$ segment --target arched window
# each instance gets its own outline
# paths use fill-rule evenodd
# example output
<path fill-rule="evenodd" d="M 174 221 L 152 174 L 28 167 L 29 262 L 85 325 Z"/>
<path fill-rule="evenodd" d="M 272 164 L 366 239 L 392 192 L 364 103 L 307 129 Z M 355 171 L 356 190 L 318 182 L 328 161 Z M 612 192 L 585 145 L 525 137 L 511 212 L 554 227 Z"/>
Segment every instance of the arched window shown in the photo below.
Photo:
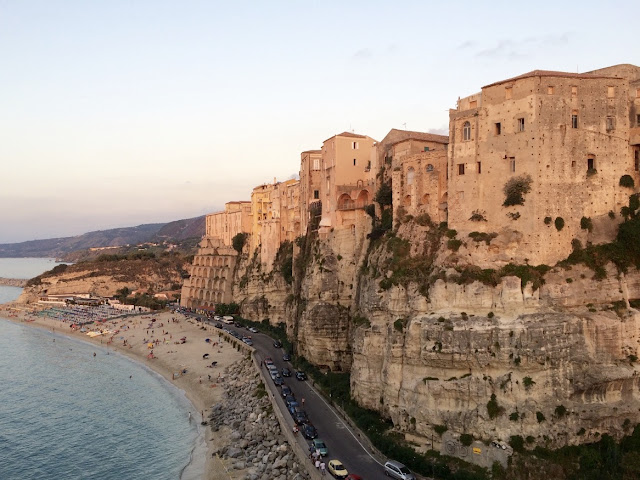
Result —
<path fill-rule="evenodd" d="M 428 194 L 424 194 L 422 200 L 422 204 L 425 205 L 429 205 L 430 195 Z"/>
<path fill-rule="evenodd" d="M 430 172 L 434 171 L 434 166 L 432 164 L 428 164 L 426 168 L 426 172 Z"/>
<path fill-rule="evenodd" d="M 407 185 L 412 185 L 414 180 L 415 171 L 413 167 L 412 167 L 407 170 L 407 175 L 406 182 L 407 180 Z"/>
<path fill-rule="evenodd" d="M 411 197 L 412 196 L 408 195 L 404 197 L 403 205 L 406 207 L 410 207 L 411 205 Z"/>
<path fill-rule="evenodd" d="M 466 141 L 470 140 L 471 138 L 471 128 L 470 121 L 469 123 L 468 121 L 463 124 L 463 140 Z"/>

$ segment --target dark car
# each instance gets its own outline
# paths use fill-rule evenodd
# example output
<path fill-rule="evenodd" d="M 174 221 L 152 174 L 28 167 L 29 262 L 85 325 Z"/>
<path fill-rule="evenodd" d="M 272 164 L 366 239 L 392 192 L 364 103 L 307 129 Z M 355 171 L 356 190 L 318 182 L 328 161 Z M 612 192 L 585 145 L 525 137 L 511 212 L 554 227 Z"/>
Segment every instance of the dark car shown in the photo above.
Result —
<path fill-rule="evenodd" d="M 300 408 L 300 406 L 298 402 L 294 400 L 294 401 L 288 403 L 288 409 L 291 415 L 293 416 L 297 408 Z"/>
<path fill-rule="evenodd" d="M 291 361 L 291 355 L 289 353 L 285 353 L 283 356 L 283 361 Z"/>
<path fill-rule="evenodd" d="M 278 376 L 274 378 L 273 379 L 274 383 L 276 386 L 280 386 L 283 385 L 284 382 L 282 378 Z"/>
<path fill-rule="evenodd" d="M 269 365 L 273 365 L 273 361 L 271 357 L 266 357 L 264 360 L 264 364 L 268 366 Z"/>
<path fill-rule="evenodd" d="M 294 413 L 293 417 L 296 424 L 301 425 L 307 423 L 308 423 L 309 420 L 307 415 L 305 411 L 299 408 L 297 408 L 294 412 Z"/>
<path fill-rule="evenodd" d="M 290 395 L 292 394 L 291 388 L 284 384 L 283 383 L 281 390 L 281 394 L 283 398 L 285 398 Z"/>
<path fill-rule="evenodd" d="M 223 324 L 219 322 L 218 321 L 215 325 L 215 327 L 219 329 L 223 329 Z"/>
<path fill-rule="evenodd" d="M 282 347 L 282 343 L 280 341 L 276 340 L 275 342 L 274 340 L 273 346 L 276 348 L 280 348 Z"/>
<path fill-rule="evenodd" d="M 306 373 L 302 371 L 297 371 L 295 375 L 297 380 L 302 381 L 306 380 L 307 378 Z"/>
<path fill-rule="evenodd" d="M 291 395 L 287 395 L 284 399 L 285 405 L 287 406 L 287 410 L 288 409 L 291 403 L 295 402 L 297 403 L 295 398 L 293 394 L 289 394 Z"/>
<path fill-rule="evenodd" d="M 302 425 L 300 430 L 305 438 L 311 440 L 317 437 L 318 435 L 316 428 L 312 425 L 308 423 L 306 423 Z"/>
<path fill-rule="evenodd" d="M 281 369 L 281 375 L 284 377 L 291 377 L 291 370 L 285 367 Z"/>
<path fill-rule="evenodd" d="M 345 476 L 345 480 L 363 480 L 363 477 L 360 476 L 356 474 L 349 474 L 346 478 Z"/>

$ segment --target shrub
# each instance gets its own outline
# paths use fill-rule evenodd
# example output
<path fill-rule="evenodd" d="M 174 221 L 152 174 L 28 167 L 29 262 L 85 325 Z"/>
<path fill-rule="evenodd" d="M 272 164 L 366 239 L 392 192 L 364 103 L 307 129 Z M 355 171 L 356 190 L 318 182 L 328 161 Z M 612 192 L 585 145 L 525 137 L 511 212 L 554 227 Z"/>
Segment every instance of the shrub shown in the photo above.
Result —
<path fill-rule="evenodd" d="M 356 327 L 359 326 L 365 326 L 365 328 L 370 328 L 371 324 L 368 318 L 367 318 L 363 316 L 357 315 L 352 318 L 353 323 Z"/>
<path fill-rule="evenodd" d="M 374 200 L 382 207 L 388 206 L 392 204 L 392 191 L 391 182 L 382 183 L 380 187 L 376 193 Z"/>
<path fill-rule="evenodd" d="M 472 215 L 469 220 L 478 222 L 482 221 L 487 222 L 487 220 L 485 216 L 486 211 L 474 210 L 472 213 Z"/>
<path fill-rule="evenodd" d="M 634 188 L 635 184 L 633 179 L 630 175 L 626 174 L 627 175 L 624 175 L 620 178 L 619 185 L 626 188 Z"/>
<path fill-rule="evenodd" d="M 523 385 L 524 385 L 526 390 L 529 390 L 536 382 L 532 380 L 532 378 L 528 376 L 527 376 L 523 378 Z"/>
<path fill-rule="evenodd" d="M 561 217 L 557 217 L 555 220 L 555 226 L 557 230 L 557 231 L 561 231 L 563 228 L 565 224 L 564 219 Z"/>
<path fill-rule="evenodd" d="M 374 204 L 370 204 L 366 206 L 365 206 L 364 210 L 369 216 L 375 219 L 376 215 L 375 214 L 375 206 Z"/>
<path fill-rule="evenodd" d="M 489 318 L 493 318 L 495 316 L 494 312 L 489 312 L 487 316 Z"/>
<path fill-rule="evenodd" d="M 592 232 L 593 228 L 593 224 L 591 218 L 583 216 L 581 219 L 580 223 L 581 229 L 586 230 L 588 230 L 588 232 Z"/>
<path fill-rule="evenodd" d="M 509 420 L 512 421 L 518 421 L 519 417 L 519 416 L 518 412 L 512 412 L 509 416 Z"/>
<path fill-rule="evenodd" d="M 522 175 L 520 176 L 514 177 L 507 181 L 503 189 L 505 196 L 505 201 L 503 202 L 503 206 L 524 205 L 524 197 L 531 189 L 532 178 L 528 175 Z"/>
<path fill-rule="evenodd" d="M 236 234 L 232 239 L 232 247 L 239 253 L 241 253 L 246 242 L 246 241 L 248 234 L 243 232 Z"/>
<path fill-rule="evenodd" d="M 431 226 L 432 224 L 431 218 L 430 218 L 429 214 L 425 213 L 423 213 L 415 217 L 416 224 L 417 223 L 422 226 Z"/>
<path fill-rule="evenodd" d="M 515 452 L 519 452 L 520 453 L 524 451 L 524 439 L 519 435 L 515 435 L 510 437 L 509 445 L 512 447 Z"/>
<path fill-rule="evenodd" d="M 544 415 L 542 412 L 538 411 L 536 413 L 536 418 L 539 424 L 545 421 L 546 420 Z"/>
<path fill-rule="evenodd" d="M 445 236 L 446 234 L 447 238 L 452 239 L 456 237 L 457 235 L 457 231 L 453 229 L 447 229 L 445 233 Z"/>
<path fill-rule="evenodd" d="M 597 169 L 593 168 L 589 168 L 586 173 L 587 177 L 593 176 L 593 175 L 597 174 Z"/>
<path fill-rule="evenodd" d="M 544 218 L 544 223 L 547 225 L 551 224 L 552 220 L 553 220 L 552 217 L 547 216 L 547 217 Z"/>
<path fill-rule="evenodd" d="M 576 435 L 581 436 L 585 434 L 586 432 L 585 428 L 580 428 L 576 434 Z"/>
<path fill-rule="evenodd" d="M 512 220 L 514 221 L 519 219 L 521 216 L 520 212 L 508 212 L 506 215 Z"/>
<path fill-rule="evenodd" d="M 608 213 L 609 218 L 614 219 L 615 219 L 615 212 L 612 210 L 611 209 Z"/>
<path fill-rule="evenodd" d="M 436 433 L 441 436 L 444 433 L 448 430 L 448 427 L 445 425 L 433 425 L 433 428 Z"/>
<path fill-rule="evenodd" d="M 460 442 L 465 446 L 470 446 L 474 440 L 473 435 L 465 433 L 462 433 L 460 437 Z"/>
<path fill-rule="evenodd" d="M 535 439 L 533 436 L 530 435 L 526 437 L 526 442 L 530 444 L 534 443 Z"/>
<path fill-rule="evenodd" d="M 402 332 L 406 324 L 406 320 L 402 319 L 397 319 L 394 323 L 394 327 L 396 331 Z"/>
<path fill-rule="evenodd" d="M 503 414 L 505 409 L 499 405 L 496 398 L 496 394 L 492 394 L 490 400 L 487 404 L 487 409 L 490 419 L 493 419 Z"/>
<path fill-rule="evenodd" d="M 447 247 L 448 249 L 454 251 L 452 252 L 457 252 L 462 244 L 463 243 L 461 240 L 455 239 L 451 239 L 447 241 Z"/>
<path fill-rule="evenodd" d="M 565 416 L 567 414 L 567 410 L 565 406 L 564 408 L 564 405 L 558 405 L 555 409 L 554 413 L 557 418 L 561 418 Z"/>
<path fill-rule="evenodd" d="M 473 239 L 476 242 L 480 242 L 484 241 L 487 245 L 489 245 L 492 239 L 496 238 L 498 235 L 497 233 L 491 233 L 479 232 L 475 231 L 468 234 L 469 237 Z"/>

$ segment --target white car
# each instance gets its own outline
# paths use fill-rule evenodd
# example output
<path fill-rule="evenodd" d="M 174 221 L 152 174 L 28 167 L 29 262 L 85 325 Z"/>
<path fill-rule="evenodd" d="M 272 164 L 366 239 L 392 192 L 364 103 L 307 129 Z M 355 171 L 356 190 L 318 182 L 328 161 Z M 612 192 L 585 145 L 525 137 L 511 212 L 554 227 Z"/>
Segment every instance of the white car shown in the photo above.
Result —
<path fill-rule="evenodd" d="M 250 327 L 248 330 L 253 333 L 258 333 L 259 331 L 254 327 Z"/>

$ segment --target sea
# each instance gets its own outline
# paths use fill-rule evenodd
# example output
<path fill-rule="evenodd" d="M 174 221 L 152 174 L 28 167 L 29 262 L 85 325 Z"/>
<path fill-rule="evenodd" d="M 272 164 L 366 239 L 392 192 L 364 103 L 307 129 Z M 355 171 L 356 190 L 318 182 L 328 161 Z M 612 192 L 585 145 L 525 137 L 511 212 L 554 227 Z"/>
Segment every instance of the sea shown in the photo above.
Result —
<path fill-rule="evenodd" d="M 204 476 L 204 457 L 206 450 L 203 427 L 199 425 L 199 415 L 182 391 L 143 365 L 113 351 L 45 330 L 11 322 L 0 317 L 0 480 L 143 479 L 170 479 L 195 480 Z M 0 278 L 31 278 L 56 266 L 54 259 L 0 259 Z M 21 288 L 0 286 L 0 304 L 16 299 L 21 293 Z"/>

